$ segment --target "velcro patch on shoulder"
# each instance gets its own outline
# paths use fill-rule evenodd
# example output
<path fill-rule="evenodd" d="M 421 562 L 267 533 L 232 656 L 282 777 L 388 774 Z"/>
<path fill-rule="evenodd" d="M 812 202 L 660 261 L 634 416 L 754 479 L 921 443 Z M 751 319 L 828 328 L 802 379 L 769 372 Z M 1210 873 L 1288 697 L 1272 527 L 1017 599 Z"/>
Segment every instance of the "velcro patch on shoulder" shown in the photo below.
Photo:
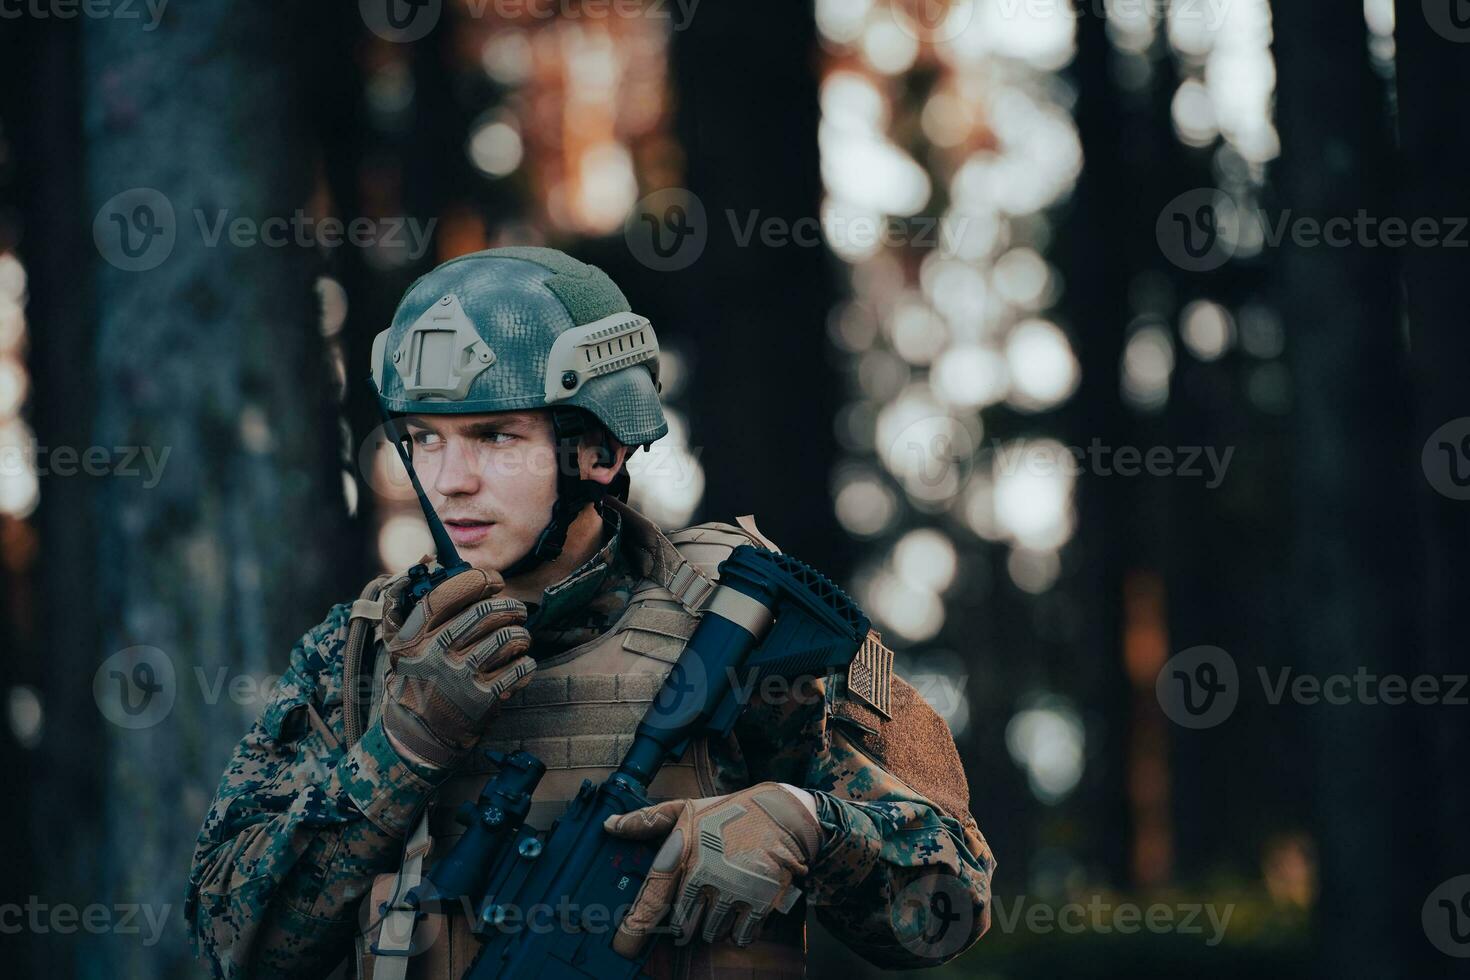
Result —
<path fill-rule="evenodd" d="M 857 750 L 867 755 L 947 814 L 963 822 L 968 818 L 969 796 L 967 778 L 950 730 L 946 722 L 913 687 L 900 677 L 892 679 L 892 717 L 886 720 L 870 708 L 853 699 L 838 699 L 833 706 L 833 719 L 841 725 L 841 733 Z"/>
<path fill-rule="evenodd" d="M 886 719 L 892 719 L 891 704 L 892 678 L 894 652 L 884 645 L 878 632 L 870 629 L 866 639 L 851 663 L 847 675 L 846 692 L 849 697 L 872 709 Z"/>

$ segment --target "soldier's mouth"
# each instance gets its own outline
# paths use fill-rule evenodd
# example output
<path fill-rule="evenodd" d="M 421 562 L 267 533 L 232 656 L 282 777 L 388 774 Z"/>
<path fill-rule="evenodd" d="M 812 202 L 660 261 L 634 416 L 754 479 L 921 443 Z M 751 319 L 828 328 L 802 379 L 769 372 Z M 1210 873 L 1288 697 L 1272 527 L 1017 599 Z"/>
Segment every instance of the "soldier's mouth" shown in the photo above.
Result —
<path fill-rule="evenodd" d="M 480 542 L 486 537 L 494 522 L 465 519 L 451 519 L 444 522 L 451 537 L 457 545 L 472 545 Z"/>

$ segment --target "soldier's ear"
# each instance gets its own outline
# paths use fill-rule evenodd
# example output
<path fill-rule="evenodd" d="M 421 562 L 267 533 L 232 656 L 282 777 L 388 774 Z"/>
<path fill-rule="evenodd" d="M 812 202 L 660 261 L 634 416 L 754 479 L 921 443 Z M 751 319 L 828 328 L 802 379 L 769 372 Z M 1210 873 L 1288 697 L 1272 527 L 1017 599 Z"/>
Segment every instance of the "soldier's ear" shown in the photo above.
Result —
<path fill-rule="evenodd" d="M 610 484 L 621 469 L 628 455 L 628 449 L 603 428 L 597 427 L 581 440 L 578 450 L 580 477 L 606 485 Z"/>

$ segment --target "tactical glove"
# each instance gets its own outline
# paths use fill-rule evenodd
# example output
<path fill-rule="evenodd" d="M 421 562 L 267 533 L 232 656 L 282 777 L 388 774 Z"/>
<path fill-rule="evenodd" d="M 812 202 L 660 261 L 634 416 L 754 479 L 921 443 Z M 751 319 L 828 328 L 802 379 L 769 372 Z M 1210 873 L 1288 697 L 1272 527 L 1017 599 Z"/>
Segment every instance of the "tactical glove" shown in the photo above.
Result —
<path fill-rule="evenodd" d="M 438 585 L 403 616 L 403 582 L 385 594 L 384 633 L 389 657 L 382 725 L 398 748 L 439 769 L 455 767 L 475 745 L 502 699 L 529 682 L 536 663 L 526 653 L 533 639 L 523 625 L 529 613 L 521 601 L 497 596 L 505 584 L 498 572 L 469 569 Z"/>
<path fill-rule="evenodd" d="M 764 782 L 730 795 L 690 800 L 672 800 L 607 818 L 603 829 L 617 836 L 634 839 L 654 839 L 668 835 L 655 857 L 650 872 L 614 938 L 614 950 L 627 958 L 635 956 L 666 910 L 673 906 L 668 928 L 678 941 L 692 935 L 704 915 L 703 939 L 713 942 L 729 936 L 737 946 L 748 946 L 756 937 L 768 912 L 789 912 L 801 893 L 794 882 L 806 875 L 821 845 L 822 827 L 801 799 L 777 782 Z"/>

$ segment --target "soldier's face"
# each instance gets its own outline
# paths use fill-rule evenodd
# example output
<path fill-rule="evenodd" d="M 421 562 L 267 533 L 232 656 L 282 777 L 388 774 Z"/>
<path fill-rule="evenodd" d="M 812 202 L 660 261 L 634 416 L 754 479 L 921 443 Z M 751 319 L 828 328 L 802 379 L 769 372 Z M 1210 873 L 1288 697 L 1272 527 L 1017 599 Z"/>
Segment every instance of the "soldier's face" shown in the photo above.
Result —
<path fill-rule="evenodd" d="M 541 410 L 467 415 L 418 415 L 404 420 L 412 442 L 414 465 L 422 485 L 462 557 L 476 567 L 502 571 L 528 551 L 548 521 L 556 493 L 557 460 L 550 414 Z"/>

